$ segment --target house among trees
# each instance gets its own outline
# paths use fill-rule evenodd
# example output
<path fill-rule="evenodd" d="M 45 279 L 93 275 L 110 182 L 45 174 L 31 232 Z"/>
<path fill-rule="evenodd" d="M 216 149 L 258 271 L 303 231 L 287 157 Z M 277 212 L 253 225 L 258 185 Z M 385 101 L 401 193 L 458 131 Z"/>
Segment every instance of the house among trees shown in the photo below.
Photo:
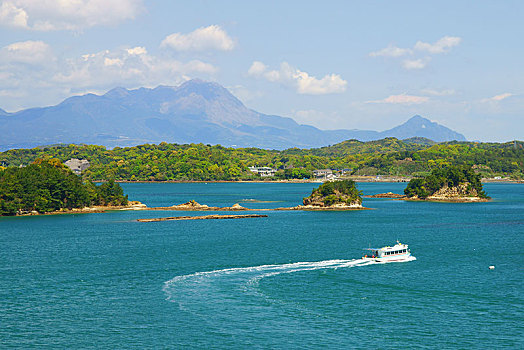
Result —
<path fill-rule="evenodd" d="M 90 164 L 88 160 L 84 159 L 80 160 L 75 158 L 72 158 L 65 162 L 64 164 L 68 167 L 77 175 L 79 175 L 90 166 Z"/>
<path fill-rule="evenodd" d="M 258 174 L 262 177 L 274 176 L 276 172 L 276 170 L 272 168 L 268 167 L 249 167 L 249 170 L 252 172 L 256 174 Z"/>
<path fill-rule="evenodd" d="M 318 179 L 334 179 L 335 177 L 332 170 L 330 169 L 318 169 L 313 171 L 313 175 Z"/>

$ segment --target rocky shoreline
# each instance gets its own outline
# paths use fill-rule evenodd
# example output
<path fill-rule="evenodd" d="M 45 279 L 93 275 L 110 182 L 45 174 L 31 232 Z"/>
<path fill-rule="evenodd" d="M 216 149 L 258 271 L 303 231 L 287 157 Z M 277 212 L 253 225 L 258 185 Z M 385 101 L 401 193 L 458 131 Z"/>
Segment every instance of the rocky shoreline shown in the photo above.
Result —
<path fill-rule="evenodd" d="M 440 197 L 432 196 L 424 199 L 416 197 L 404 198 L 400 198 L 399 200 L 415 201 L 426 202 L 438 202 L 459 203 L 469 203 L 484 202 L 488 202 L 492 200 L 488 198 L 472 197 Z"/>
<path fill-rule="evenodd" d="M 229 207 L 218 207 L 201 204 L 193 200 L 184 203 L 167 207 L 145 207 L 136 210 L 154 210 L 177 211 L 285 211 L 302 210 L 315 211 L 357 210 L 370 209 L 361 206 L 360 204 L 354 204 L 350 205 L 337 203 L 331 206 L 301 205 L 290 207 L 266 208 L 247 208 L 242 206 L 237 203 Z"/>

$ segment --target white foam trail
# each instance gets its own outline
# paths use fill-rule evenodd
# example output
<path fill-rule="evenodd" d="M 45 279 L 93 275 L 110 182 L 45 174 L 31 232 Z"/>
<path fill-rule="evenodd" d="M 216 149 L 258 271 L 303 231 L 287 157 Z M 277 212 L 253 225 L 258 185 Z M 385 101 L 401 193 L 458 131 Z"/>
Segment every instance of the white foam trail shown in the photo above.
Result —
<path fill-rule="evenodd" d="M 308 314 L 315 318 L 326 319 L 326 315 L 319 314 L 313 309 L 309 309 L 303 305 L 267 295 L 259 287 L 259 283 L 262 279 L 279 275 L 312 270 L 349 268 L 393 262 L 377 262 L 371 259 L 363 259 L 343 260 L 339 259 L 314 262 L 302 262 L 222 269 L 177 276 L 164 283 L 163 290 L 167 295 L 166 300 L 176 303 L 180 311 L 187 312 L 194 317 L 198 317 L 204 324 L 225 334 L 236 334 L 241 330 L 249 331 L 254 323 L 260 322 L 266 324 L 271 324 L 278 329 L 277 323 L 284 322 L 288 327 L 290 323 L 297 323 L 298 328 L 300 322 L 293 318 L 289 318 L 290 313 Z"/>
<path fill-rule="evenodd" d="M 300 262 L 285 264 L 264 265 L 248 267 L 222 269 L 177 276 L 170 280 L 165 282 L 163 289 L 167 296 L 167 300 L 178 302 L 176 295 L 178 289 L 183 289 L 187 292 L 193 292 L 200 287 L 220 281 L 222 277 L 228 277 L 230 283 L 239 286 L 256 286 L 262 278 L 302 271 L 310 271 L 322 269 L 328 269 L 347 268 L 378 264 L 390 263 L 394 261 L 379 262 L 369 259 L 361 259 L 345 260 L 337 259 L 314 262 Z M 416 260 L 415 256 L 405 260 L 407 261 Z"/>

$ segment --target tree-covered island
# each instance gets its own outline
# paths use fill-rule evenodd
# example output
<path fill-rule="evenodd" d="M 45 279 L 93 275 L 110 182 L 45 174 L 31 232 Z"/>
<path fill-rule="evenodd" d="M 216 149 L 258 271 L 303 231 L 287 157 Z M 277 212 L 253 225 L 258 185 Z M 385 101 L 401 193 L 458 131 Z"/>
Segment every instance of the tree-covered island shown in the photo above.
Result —
<path fill-rule="evenodd" d="M 483 190 L 481 181 L 481 176 L 470 167 L 466 166 L 449 166 L 444 168 L 435 169 L 428 175 L 422 178 L 413 178 L 408 184 L 404 192 L 408 199 L 415 199 L 439 201 L 470 202 L 479 201 L 486 201 L 490 199 Z"/>
<path fill-rule="evenodd" d="M 83 181 L 81 177 L 77 176 L 58 159 L 38 159 L 26 167 L 16 167 L 0 168 L 0 216 L 7 216 L 29 214 L 37 214 L 84 208 L 92 206 L 123 206 L 128 204 L 128 198 L 123 193 L 121 186 L 113 181 L 106 182 L 98 186 L 90 181 Z"/>
<path fill-rule="evenodd" d="M 354 181 L 350 180 L 341 180 L 337 181 L 333 181 L 324 183 L 317 188 L 313 190 L 310 196 L 303 199 L 303 203 L 305 207 L 318 208 L 354 209 L 362 208 L 362 197 L 361 199 L 362 192 L 358 190 Z"/>

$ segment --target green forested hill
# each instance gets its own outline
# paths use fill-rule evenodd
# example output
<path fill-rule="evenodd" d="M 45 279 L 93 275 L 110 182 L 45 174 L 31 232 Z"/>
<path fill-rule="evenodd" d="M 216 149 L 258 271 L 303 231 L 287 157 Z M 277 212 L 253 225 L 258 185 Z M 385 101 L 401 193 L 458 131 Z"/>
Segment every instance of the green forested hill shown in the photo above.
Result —
<path fill-rule="evenodd" d="M 13 215 L 35 211 L 40 213 L 57 211 L 63 209 L 81 208 L 92 205 L 127 205 L 127 196 L 123 196 L 123 191 L 119 184 L 110 181 L 98 186 L 88 181 L 83 181 L 81 177 L 76 175 L 59 160 L 51 158 L 51 159 L 39 159 L 25 167 L 0 168 L 0 216 L 7 215 Z"/>
<path fill-rule="evenodd" d="M 501 143 L 452 142 L 435 144 L 422 140 L 408 140 L 404 141 L 393 138 L 387 138 L 382 140 L 366 142 L 350 140 L 331 146 L 314 149 L 300 149 L 294 148 L 281 151 L 252 148 L 229 148 L 200 144 L 187 144 L 183 145 L 163 143 L 157 145 L 149 144 L 126 148 L 117 148 L 110 150 L 100 146 L 88 145 L 73 145 L 28 149 L 16 149 L 0 153 L 0 166 L 13 167 L 29 164 L 38 158 L 57 158 L 63 162 L 71 158 L 87 159 L 92 165 L 84 174 L 84 178 L 92 180 L 104 180 L 108 179 L 137 181 L 196 180 L 212 181 L 217 180 L 257 179 L 248 169 L 249 166 L 267 166 L 278 169 L 276 178 L 299 178 L 310 177 L 313 170 L 326 168 L 335 169 L 352 169 L 352 173 L 358 175 L 427 175 L 431 170 L 448 165 L 464 165 L 471 166 L 484 177 L 501 176 L 509 176 L 515 178 L 523 178 L 524 170 L 524 142 L 520 141 Z"/>

